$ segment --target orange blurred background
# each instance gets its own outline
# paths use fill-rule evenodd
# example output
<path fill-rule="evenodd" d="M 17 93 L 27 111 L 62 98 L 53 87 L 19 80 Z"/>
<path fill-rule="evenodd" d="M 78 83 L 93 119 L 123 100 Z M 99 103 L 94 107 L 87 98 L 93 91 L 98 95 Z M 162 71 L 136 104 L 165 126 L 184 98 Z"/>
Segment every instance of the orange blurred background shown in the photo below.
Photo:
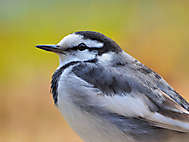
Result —
<path fill-rule="evenodd" d="M 3 142 L 60 142 L 77 142 L 81 141 L 77 135 L 72 131 L 54 105 L 50 91 L 50 86 L 51 76 L 58 65 L 58 56 L 35 48 L 36 44 L 55 44 L 66 35 L 72 32 L 83 30 L 92 30 L 101 32 L 118 42 L 123 49 L 160 74 L 182 95 L 189 100 L 189 89 L 188 85 L 189 81 L 189 7 L 189 1 L 185 0 L 180 1 L 176 0 L 165 0 L 153 1 L 147 0 L 141 1 L 107 0 L 61 0 L 48 0 L 44 1 L 40 0 L 0 0 L 0 42 L 1 46 L 0 59 L 0 88 L 1 92 L 0 97 L 0 141 Z"/>

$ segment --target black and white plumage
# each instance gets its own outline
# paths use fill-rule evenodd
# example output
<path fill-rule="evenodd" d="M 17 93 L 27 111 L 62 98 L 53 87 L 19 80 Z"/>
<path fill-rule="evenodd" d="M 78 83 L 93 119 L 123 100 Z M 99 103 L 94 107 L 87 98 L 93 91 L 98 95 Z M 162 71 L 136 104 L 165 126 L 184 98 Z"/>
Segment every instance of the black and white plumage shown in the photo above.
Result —
<path fill-rule="evenodd" d="M 66 120 L 70 125 L 81 137 L 86 142 L 170 142 L 189 142 L 189 103 L 179 95 L 163 78 L 153 71 L 122 50 L 114 41 L 100 33 L 89 31 L 82 31 L 68 35 L 56 45 L 38 45 L 37 47 L 45 50 L 54 52 L 59 54 L 60 60 L 60 65 L 52 78 L 52 83 L 51 87 L 55 103 L 64 116 Z"/>

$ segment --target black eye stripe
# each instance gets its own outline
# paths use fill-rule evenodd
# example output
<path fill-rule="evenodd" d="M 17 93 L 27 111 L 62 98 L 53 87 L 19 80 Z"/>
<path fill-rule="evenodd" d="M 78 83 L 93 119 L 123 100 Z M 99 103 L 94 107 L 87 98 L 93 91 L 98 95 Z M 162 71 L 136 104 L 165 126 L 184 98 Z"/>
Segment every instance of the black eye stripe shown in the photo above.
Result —
<path fill-rule="evenodd" d="M 75 51 L 79 50 L 82 51 L 86 49 L 90 50 L 88 51 L 97 50 L 101 48 L 93 47 L 88 47 L 86 44 L 82 43 L 81 43 L 77 46 L 73 46 L 75 47 L 65 49 L 64 51 Z"/>

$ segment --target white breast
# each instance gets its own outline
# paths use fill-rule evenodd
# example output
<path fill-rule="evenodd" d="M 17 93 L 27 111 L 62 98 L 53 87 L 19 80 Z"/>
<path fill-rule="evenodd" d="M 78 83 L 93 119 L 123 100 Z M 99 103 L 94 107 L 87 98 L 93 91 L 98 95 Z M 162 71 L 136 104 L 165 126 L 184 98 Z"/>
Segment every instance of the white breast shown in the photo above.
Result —
<path fill-rule="evenodd" d="M 61 76 L 58 86 L 58 107 L 65 119 L 73 129 L 74 131 L 78 133 L 85 142 L 136 142 L 124 134 L 118 129 L 114 126 L 110 125 L 109 123 L 102 119 L 96 116 L 92 115 L 87 112 L 83 111 L 75 105 L 73 104 L 72 100 L 75 94 L 76 95 L 81 95 L 82 92 L 89 93 L 90 95 L 94 95 L 96 94 L 91 94 L 95 91 L 90 91 L 90 89 L 86 90 L 86 87 L 83 86 L 89 86 L 89 84 L 88 84 L 79 78 L 70 73 L 70 68 L 72 67 L 69 67 L 69 68 L 65 70 Z"/>

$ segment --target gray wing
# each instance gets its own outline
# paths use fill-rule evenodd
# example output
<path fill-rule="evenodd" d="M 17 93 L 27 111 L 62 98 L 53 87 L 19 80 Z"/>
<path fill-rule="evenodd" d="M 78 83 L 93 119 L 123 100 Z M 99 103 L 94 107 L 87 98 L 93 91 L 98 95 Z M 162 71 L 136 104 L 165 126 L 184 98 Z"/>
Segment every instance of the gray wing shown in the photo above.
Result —
<path fill-rule="evenodd" d="M 189 130 L 189 111 L 188 113 L 189 104 L 177 93 L 156 73 L 151 70 L 140 63 L 136 62 L 132 64 L 127 64 L 123 66 L 112 67 L 108 66 L 103 66 L 98 64 L 83 62 L 73 67 L 72 71 L 76 75 L 87 82 L 93 85 L 94 88 L 98 88 L 102 93 L 101 96 L 108 96 L 113 98 L 115 96 L 120 96 L 120 100 L 114 104 L 120 105 L 121 100 L 125 100 L 125 104 L 121 104 L 124 108 L 127 103 L 126 96 L 130 94 L 144 95 L 142 98 L 144 103 L 146 103 L 148 107 L 151 112 L 144 113 L 144 119 L 148 119 L 148 120 L 153 122 L 155 126 L 166 128 L 174 130 L 180 130 L 184 132 Z M 118 109 L 113 107 L 113 113 L 117 113 Z M 169 119 L 161 118 L 165 116 Z M 149 100 L 147 102 L 145 97 Z M 115 98 L 110 102 L 116 100 Z M 141 117 L 140 115 L 135 117 Z M 187 124 L 181 122 L 183 121 Z M 171 126 L 175 124 L 176 122 L 175 126 Z M 124 115 L 124 113 L 120 115 Z"/>
<path fill-rule="evenodd" d="M 114 67 L 105 67 L 99 64 L 93 64 L 85 62 L 78 65 L 73 68 L 73 72 L 78 76 L 98 88 L 107 95 L 113 95 L 118 94 L 123 95 L 122 92 L 126 92 L 128 93 L 132 91 L 133 89 L 145 94 L 146 95 L 158 105 L 162 105 L 162 104 L 165 100 L 165 96 L 160 93 L 156 90 L 160 90 L 166 94 L 177 103 L 185 109 L 189 111 L 189 106 L 188 102 L 173 89 L 163 78 L 153 71 L 142 64 L 138 62 L 135 62 L 131 64 L 125 64 L 124 67 L 118 67 L 120 66 Z"/>

